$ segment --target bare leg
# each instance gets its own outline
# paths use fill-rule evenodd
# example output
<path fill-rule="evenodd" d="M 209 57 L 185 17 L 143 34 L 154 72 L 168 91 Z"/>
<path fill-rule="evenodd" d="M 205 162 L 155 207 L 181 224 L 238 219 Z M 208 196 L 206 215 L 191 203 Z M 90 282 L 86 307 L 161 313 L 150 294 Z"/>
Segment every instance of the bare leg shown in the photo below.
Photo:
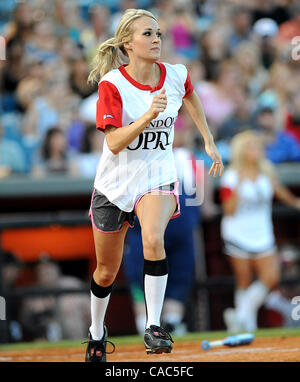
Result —
<path fill-rule="evenodd" d="M 224 311 L 223 316 L 227 329 L 231 332 L 238 332 L 242 330 L 242 326 L 244 318 L 244 313 L 247 308 L 247 289 L 251 283 L 253 276 L 253 272 L 251 259 L 247 259 L 230 256 L 231 263 L 232 269 L 235 277 L 236 283 L 234 294 L 234 305 L 235 309 L 228 308 Z"/>
<path fill-rule="evenodd" d="M 254 281 L 247 289 L 247 303 L 248 311 L 247 318 L 249 318 L 249 329 L 255 330 L 257 327 L 257 314 L 259 309 L 265 301 L 270 291 L 273 287 L 277 285 L 279 278 L 279 268 L 276 256 L 274 255 L 258 258 L 253 259 L 253 264 L 258 280 Z M 252 316 L 252 324 L 250 320 Z"/>
<path fill-rule="evenodd" d="M 176 200 L 175 195 L 159 193 L 157 194 L 147 194 L 142 197 L 137 207 L 137 215 L 139 219 L 141 227 L 143 247 L 144 257 L 144 288 L 147 316 L 147 322 L 146 327 L 148 328 L 152 325 L 160 326 L 160 319 L 167 282 L 168 273 L 167 266 L 167 261 L 164 246 L 164 234 L 167 225 L 176 208 Z"/>
<path fill-rule="evenodd" d="M 137 214 L 141 227 L 144 254 L 144 258 L 148 260 L 160 260 L 165 258 L 164 241 L 164 233 L 168 223 L 176 208 L 176 197 L 172 194 L 165 194 L 161 193 L 157 194 L 150 194 L 150 193 L 143 196 L 137 207 Z"/>
<path fill-rule="evenodd" d="M 258 279 L 270 289 L 274 288 L 278 283 L 279 282 L 280 274 L 278 260 L 276 255 L 272 255 L 264 257 L 255 259 L 254 258 L 253 263 Z"/>
<path fill-rule="evenodd" d="M 91 282 L 91 317 L 92 321 L 90 329 L 93 339 L 100 340 L 104 333 L 103 328 L 104 320 L 106 311 L 109 301 L 113 283 L 119 270 L 123 254 L 124 241 L 128 226 L 124 225 L 121 231 L 116 233 L 105 233 L 98 231 L 94 228 L 93 229 L 94 238 L 97 261 L 97 266 Z"/>
<path fill-rule="evenodd" d="M 230 258 L 233 271 L 234 275 L 236 279 L 236 288 L 239 289 L 245 289 L 249 286 L 251 282 L 253 277 L 253 273 L 251 259 L 245 259 L 231 256 Z"/>
<path fill-rule="evenodd" d="M 246 290 L 241 307 L 237 314 L 239 318 L 240 322 L 242 322 L 246 330 L 253 331 L 257 329 L 257 315 L 259 309 L 264 302 L 269 292 L 270 288 L 274 287 L 277 283 L 279 278 L 279 271 L 276 256 L 273 255 L 269 256 L 252 258 L 252 265 L 258 279 L 251 283 L 251 284 Z"/>
<path fill-rule="evenodd" d="M 93 274 L 95 282 L 100 285 L 105 287 L 112 284 L 119 270 L 122 259 L 124 246 L 124 242 L 126 234 L 129 226 L 125 223 L 121 231 L 116 233 L 105 233 L 98 231 L 93 227 L 93 231 L 97 263 L 96 269 Z"/>

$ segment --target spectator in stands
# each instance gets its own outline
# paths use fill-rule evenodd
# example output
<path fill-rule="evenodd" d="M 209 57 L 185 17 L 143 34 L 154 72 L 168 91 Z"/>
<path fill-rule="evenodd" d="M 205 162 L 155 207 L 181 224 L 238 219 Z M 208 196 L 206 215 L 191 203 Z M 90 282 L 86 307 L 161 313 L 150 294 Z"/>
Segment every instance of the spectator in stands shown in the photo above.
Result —
<path fill-rule="evenodd" d="M 34 24 L 33 15 L 33 10 L 31 4 L 28 2 L 19 2 L 16 6 L 13 12 L 12 17 L 12 21 L 7 21 L 4 27 L 4 35 L 8 42 L 12 39 L 16 39 L 24 43 L 33 35 L 33 28 Z"/>
<path fill-rule="evenodd" d="M 35 58 L 26 61 L 26 66 L 27 68 L 26 75 L 19 83 L 16 90 L 16 96 L 21 108 L 24 113 L 30 108 L 32 103 L 36 97 L 41 96 L 43 91 L 44 85 L 44 81 L 46 81 L 45 65 L 39 60 Z"/>
<path fill-rule="evenodd" d="M 83 27 L 83 21 L 80 15 L 79 1 L 67 1 L 63 2 L 59 1 L 55 1 L 53 12 L 53 16 L 54 32 L 57 38 L 63 38 L 67 37 L 71 38 L 74 42 L 79 43 L 80 37 L 80 31 Z"/>
<path fill-rule="evenodd" d="M 220 66 L 223 62 L 228 60 L 230 57 L 230 53 L 226 37 L 224 31 L 217 27 L 211 27 L 206 31 L 204 32 L 200 40 L 201 54 L 201 60 L 204 66 L 206 74 L 206 79 L 209 81 L 214 81 L 216 77 L 220 70 Z"/>
<path fill-rule="evenodd" d="M 229 47 L 231 52 L 235 52 L 237 48 L 241 43 L 246 41 L 250 39 L 251 25 L 251 14 L 247 8 L 239 7 L 233 9 L 232 14 L 233 12 L 232 19 L 232 31 L 228 38 Z"/>
<path fill-rule="evenodd" d="M 13 174 L 25 172 L 26 169 L 25 164 L 25 157 L 21 147 L 17 142 L 11 139 L 4 138 L 4 133 L 2 125 L 0 121 L 0 179 L 5 176 Z"/>
<path fill-rule="evenodd" d="M 249 97 L 257 97 L 262 91 L 267 84 L 269 79 L 269 75 L 267 70 L 263 67 L 260 58 L 260 54 L 259 50 L 257 46 L 254 42 L 247 41 L 242 43 L 236 48 L 234 56 L 234 61 L 237 63 L 241 77 L 242 86 L 244 86 L 249 92 Z"/>
<path fill-rule="evenodd" d="M 89 10 L 90 21 L 89 22 L 89 26 L 83 29 L 80 34 L 80 42 L 83 46 L 88 62 L 91 62 L 93 56 L 94 56 L 99 43 L 103 42 L 109 38 L 109 28 L 111 15 L 110 14 L 110 10 L 104 5 L 93 5 Z"/>
<path fill-rule="evenodd" d="M 285 126 L 285 131 L 290 132 L 297 139 L 299 146 L 300 144 L 300 95 L 299 91 L 295 91 L 297 92 L 292 93 L 290 97 L 290 102 L 288 110 L 286 115 Z"/>
<path fill-rule="evenodd" d="M 297 77 L 298 76 L 294 77 L 290 66 L 282 62 L 276 61 L 272 66 L 269 71 L 269 77 L 264 90 L 258 95 L 257 100 L 257 106 L 260 106 L 261 102 L 271 103 L 273 108 L 276 109 L 275 118 L 277 124 L 282 126 L 284 123 L 284 118 L 288 101 L 289 101 L 288 95 L 294 90 L 294 84 L 297 83 Z"/>
<path fill-rule="evenodd" d="M 52 20 L 48 18 L 43 18 L 34 23 L 34 33 L 31 38 L 26 41 L 25 48 L 26 55 L 34 57 L 38 59 L 43 62 L 48 63 L 55 60 L 59 56 L 58 45 L 58 41 L 54 33 L 54 26 Z"/>
<path fill-rule="evenodd" d="M 281 24 L 279 31 L 278 41 L 282 43 L 290 43 L 293 38 L 297 36 L 300 36 L 300 6 L 299 2 L 296 1 L 290 8 L 291 19 Z"/>
<path fill-rule="evenodd" d="M 205 77 L 206 77 L 204 65 L 203 65 L 202 61 L 197 59 L 198 60 L 192 60 L 187 63 L 187 65 L 186 65 L 189 71 L 192 81 L 196 84 L 201 83 L 199 82 L 204 81 Z"/>
<path fill-rule="evenodd" d="M 74 288 L 74 294 L 62 294 L 56 297 L 52 295 L 38 295 L 35 297 L 27 297 L 23 302 L 21 314 L 21 320 L 26 338 L 33 340 L 43 340 L 56 341 L 62 339 L 68 339 L 83 338 L 87 329 L 87 323 L 90 317 L 90 308 L 88 295 L 76 293 L 76 289 L 83 287 L 83 283 L 75 277 L 71 276 L 66 276 L 62 274 L 58 264 L 45 255 L 43 255 L 35 268 L 35 288 L 40 291 L 43 289 L 56 289 L 61 290 Z"/>
<path fill-rule="evenodd" d="M 26 71 L 26 67 L 24 57 L 24 49 L 23 45 L 21 41 L 15 38 L 8 41 L 6 48 L 6 59 L 4 62 L 0 71 L 0 89 L 2 94 L 0 98 L 2 106 L 4 112 L 12 112 L 18 110 L 18 105 L 16 97 L 15 92 L 20 81 L 25 77 Z"/>
<path fill-rule="evenodd" d="M 35 98 L 26 114 L 24 124 L 24 134 L 33 136 L 39 143 L 47 131 L 51 126 L 56 125 L 60 122 L 60 118 L 67 105 L 68 88 L 66 83 L 59 78 L 55 77 L 46 81 L 45 88 L 45 92 L 42 96 Z"/>
<path fill-rule="evenodd" d="M 70 81 L 70 86 L 73 92 L 78 95 L 82 99 L 83 99 L 89 96 L 96 91 L 97 91 L 97 87 L 91 85 L 87 83 L 88 73 L 89 75 L 89 70 L 88 65 L 84 57 L 79 57 L 81 58 L 74 59 L 71 66 Z"/>
<path fill-rule="evenodd" d="M 236 87 L 240 85 L 239 80 L 238 68 L 236 64 L 230 60 L 225 63 L 220 64 L 215 73 L 215 77 L 212 82 L 206 81 L 201 81 L 195 88 L 202 102 L 204 111 L 205 111 L 208 121 L 211 127 L 212 133 L 216 138 L 219 128 L 234 112 L 236 108 L 232 95 L 236 88 Z"/>
<path fill-rule="evenodd" d="M 36 160 L 36 164 L 33 168 L 32 173 L 35 176 L 45 176 L 51 174 L 66 174 L 70 173 L 70 157 L 67 148 L 67 140 L 64 132 L 58 127 L 51 127 L 47 132 L 43 143 L 41 148 L 41 152 L 39 156 Z"/>
<path fill-rule="evenodd" d="M 249 95 L 246 89 L 242 87 L 237 87 L 239 88 L 234 89 L 232 96 L 235 103 L 236 108 L 234 112 L 220 127 L 218 131 L 218 140 L 224 140 L 228 142 L 232 139 L 232 137 L 238 133 L 249 129 L 249 126 L 253 125 L 254 120 L 253 120 L 251 99 L 249 99 Z"/>
<path fill-rule="evenodd" d="M 233 136 L 241 132 L 248 130 L 254 123 L 254 119 L 252 111 L 253 107 L 253 103 L 251 99 L 249 94 L 245 88 L 241 87 L 237 87 L 236 89 L 233 89 L 232 96 L 236 107 L 234 112 L 220 127 L 217 133 L 218 135 L 217 147 L 221 153 L 224 162 L 227 163 L 230 158 L 230 142 Z"/>
<path fill-rule="evenodd" d="M 37 97 L 31 104 L 25 116 L 24 125 L 24 136 L 32 136 L 35 140 L 40 141 L 42 135 L 53 125 L 58 124 L 58 114 L 56 110 L 56 105 L 55 98 L 50 96 L 58 93 L 51 91 L 55 84 L 54 82 L 49 82 L 49 92 L 45 98 L 45 96 Z M 52 100 L 53 98 L 54 105 L 52 105 Z"/>
<path fill-rule="evenodd" d="M 262 18 L 255 22 L 253 26 L 254 39 L 260 51 L 261 61 L 264 68 L 269 69 L 272 65 L 276 59 L 276 39 L 278 32 L 278 25 L 273 19 L 269 18 Z"/>
<path fill-rule="evenodd" d="M 257 130 L 261 133 L 265 143 L 266 156 L 271 162 L 276 163 L 300 161 L 300 146 L 296 138 L 290 133 L 288 131 L 280 130 L 277 128 L 275 120 L 274 112 L 273 108 L 267 106 L 263 106 L 258 112 L 256 118 Z"/>
<path fill-rule="evenodd" d="M 81 176 L 87 178 L 93 178 L 96 172 L 99 161 L 102 153 L 102 149 L 104 140 L 104 135 L 99 133 L 96 129 L 95 125 L 87 125 L 83 134 L 80 153 L 76 155 L 71 165 L 72 169 L 71 170 L 73 175 Z"/>
<path fill-rule="evenodd" d="M 300 197 L 297 197 L 281 184 L 277 177 L 275 168 L 265 159 L 261 137 L 252 131 L 246 131 L 235 136 L 231 143 L 232 158 L 229 167 L 221 180 L 221 191 L 220 195 L 224 213 L 221 223 L 221 235 L 224 242 L 224 251 L 229 257 L 236 280 L 236 287 L 234 299 L 235 310 L 230 308 L 224 311 L 224 320 L 228 330 L 232 332 L 241 331 L 253 331 L 257 329 L 257 313 L 259 308 L 264 302 L 270 291 L 279 284 L 279 272 L 276 247 L 271 216 L 273 194 L 281 201 L 294 208 L 300 209 Z M 258 280 L 252 281 L 254 273 Z"/>
<path fill-rule="evenodd" d="M 288 7 L 292 2 L 288 0 L 267 0 L 263 1 L 259 0 L 254 0 L 249 6 L 253 14 L 253 22 L 263 18 L 270 18 L 274 20 L 279 24 L 281 24 L 290 18 Z"/>
<path fill-rule="evenodd" d="M 176 53 L 179 55 L 189 59 L 195 59 L 199 56 L 198 47 L 196 43 L 195 36 L 197 32 L 195 22 L 193 15 L 184 8 L 176 8 L 175 12 L 172 25 L 169 31 L 172 37 Z"/>
<path fill-rule="evenodd" d="M 78 112 L 80 100 L 80 97 L 70 91 L 67 80 L 64 76 L 63 71 L 61 72 L 59 67 L 54 66 L 54 68 L 47 68 L 47 79 L 44 84 L 43 94 L 41 96 L 37 96 L 31 104 L 26 112 L 23 125 L 24 141 L 29 158 L 29 162 L 33 164 L 34 158 L 36 156 L 41 145 L 44 140 L 48 130 L 53 126 L 59 126 L 65 133 L 71 125 L 73 123 L 78 119 Z"/>

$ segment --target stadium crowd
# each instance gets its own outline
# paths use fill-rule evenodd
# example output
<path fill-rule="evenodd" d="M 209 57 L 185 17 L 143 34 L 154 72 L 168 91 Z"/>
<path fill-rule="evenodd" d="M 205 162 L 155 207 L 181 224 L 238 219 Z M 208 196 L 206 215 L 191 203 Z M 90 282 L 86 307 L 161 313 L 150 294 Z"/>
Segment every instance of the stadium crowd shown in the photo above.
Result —
<path fill-rule="evenodd" d="M 133 0 L 82 0 L 52 1 L 38 0 L 22 1 L 10 0 L 0 4 L 0 34 L 5 41 L 5 59 L 0 62 L 0 177 L 16 174 L 42 175 L 56 173 L 93 177 L 103 139 L 102 134 L 90 135 L 91 127 L 95 127 L 95 107 L 97 96 L 97 86 L 91 87 L 86 81 L 90 69 L 89 65 L 98 44 L 112 35 L 122 12 L 127 8 L 145 7 L 158 16 L 163 33 L 163 53 L 161 61 L 185 64 L 190 72 L 193 84 L 202 101 L 207 118 L 225 163 L 230 159 L 229 142 L 235 134 L 244 130 L 255 129 L 264 136 L 267 156 L 273 163 L 300 161 L 300 95 L 298 90 L 300 83 L 300 62 L 295 37 L 300 35 L 300 6 L 298 2 L 287 0 L 248 1 L 234 0 L 229 1 Z M 191 148 L 199 159 L 208 160 L 202 149 L 202 141 L 183 108 L 180 117 L 192 135 Z"/>

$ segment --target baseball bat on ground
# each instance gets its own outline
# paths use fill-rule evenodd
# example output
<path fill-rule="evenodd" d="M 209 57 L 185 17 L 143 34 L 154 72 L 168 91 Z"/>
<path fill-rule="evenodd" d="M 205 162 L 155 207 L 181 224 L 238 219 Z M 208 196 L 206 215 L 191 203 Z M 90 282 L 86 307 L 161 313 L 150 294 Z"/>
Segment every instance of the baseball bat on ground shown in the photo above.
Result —
<path fill-rule="evenodd" d="M 208 350 L 214 347 L 225 346 L 233 347 L 236 346 L 246 345 L 251 343 L 254 339 L 254 335 L 250 333 L 247 333 L 243 334 L 239 334 L 227 337 L 224 339 L 216 341 L 208 341 L 206 340 L 202 341 L 201 346 L 203 350 Z"/>

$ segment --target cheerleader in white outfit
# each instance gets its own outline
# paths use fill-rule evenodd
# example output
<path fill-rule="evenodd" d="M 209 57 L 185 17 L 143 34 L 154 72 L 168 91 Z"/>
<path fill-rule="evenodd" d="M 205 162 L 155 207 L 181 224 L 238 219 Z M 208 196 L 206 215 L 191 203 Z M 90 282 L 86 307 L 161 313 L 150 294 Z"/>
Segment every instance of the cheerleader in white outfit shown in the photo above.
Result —
<path fill-rule="evenodd" d="M 276 176 L 275 168 L 264 158 L 264 150 L 261 138 L 251 130 L 235 135 L 231 143 L 231 153 L 232 157 L 230 165 L 221 180 L 221 197 L 224 213 L 221 223 L 221 235 L 223 239 L 225 253 L 230 256 L 231 265 L 236 278 L 235 303 L 235 309 L 228 308 L 224 312 L 224 320 L 228 330 L 232 332 L 245 331 L 255 331 L 257 327 L 257 313 L 259 308 L 264 302 L 270 290 L 277 286 L 279 279 L 279 268 L 276 254 L 277 250 L 273 231 L 272 216 L 272 201 L 274 195 L 283 202 L 293 207 L 300 209 L 300 198 L 295 197 L 288 189 L 281 184 Z M 252 281 L 255 274 L 257 276 L 256 280 Z"/>

